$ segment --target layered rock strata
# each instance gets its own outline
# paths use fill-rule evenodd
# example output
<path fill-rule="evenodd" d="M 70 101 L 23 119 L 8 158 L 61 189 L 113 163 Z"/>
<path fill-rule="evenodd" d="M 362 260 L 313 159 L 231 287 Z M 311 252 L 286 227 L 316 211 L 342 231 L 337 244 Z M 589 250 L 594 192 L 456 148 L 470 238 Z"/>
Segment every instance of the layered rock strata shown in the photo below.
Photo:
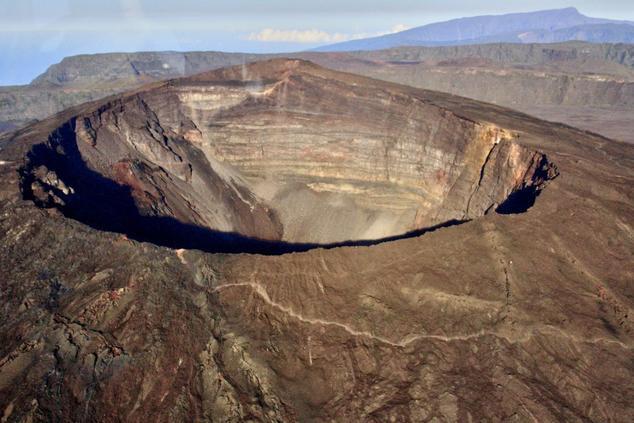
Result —
<path fill-rule="evenodd" d="M 384 87 L 358 86 L 330 77 L 330 71 L 299 60 L 276 60 L 252 65 L 248 69 L 236 67 L 169 82 L 102 103 L 67 120 L 42 143 L 33 147 L 23 170 L 23 193 L 42 205 L 57 207 L 74 218 L 122 232 L 149 222 L 180 223 L 222 233 L 230 233 L 254 239 L 319 244 L 388 238 L 453 221 L 465 221 L 481 216 L 518 196 L 526 196 L 522 204 L 505 205 L 509 212 L 525 210 L 557 170 L 544 154 L 517 143 L 518 134 L 488 122 L 470 120 L 417 96 Z M 112 225 L 114 215 L 120 216 L 120 226 Z"/>

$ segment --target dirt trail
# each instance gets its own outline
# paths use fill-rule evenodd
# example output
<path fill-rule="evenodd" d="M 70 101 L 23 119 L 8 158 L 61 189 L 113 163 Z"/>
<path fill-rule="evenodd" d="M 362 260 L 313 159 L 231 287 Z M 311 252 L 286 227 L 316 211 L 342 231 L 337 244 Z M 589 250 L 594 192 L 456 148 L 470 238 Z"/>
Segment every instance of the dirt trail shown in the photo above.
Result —
<path fill-rule="evenodd" d="M 244 287 L 251 288 L 265 303 L 290 317 L 307 324 L 338 327 L 354 337 L 362 337 L 374 340 L 387 345 L 400 348 L 406 347 L 420 340 L 429 339 L 447 342 L 464 341 L 490 336 L 504 339 L 510 343 L 523 343 L 538 335 L 549 335 L 567 339 L 576 343 L 588 343 L 593 344 L 602 343 L 615 344 L 625 349 L 633 349 L 634 347 L 617 340 L 612 340 L 604 338 L 581 338 L 564 332 L 557 328 L 550 326 L 545 326 L 529 330 L 522 337 L 514 338 L 505 335 L 499 332 L 483 330 L 469 334 L 447 336 L 428 334 L 411 334 L 399 340 L 391 340 L 385 337 L 366 331 L 357 330 L 345 323 L 304 316 L 296 312 L 289 307 L 272 300 L 264 286 L 256 282 L 245 282 L 219 285 L 210 292 L 215 293 L 229 288 Z"/>

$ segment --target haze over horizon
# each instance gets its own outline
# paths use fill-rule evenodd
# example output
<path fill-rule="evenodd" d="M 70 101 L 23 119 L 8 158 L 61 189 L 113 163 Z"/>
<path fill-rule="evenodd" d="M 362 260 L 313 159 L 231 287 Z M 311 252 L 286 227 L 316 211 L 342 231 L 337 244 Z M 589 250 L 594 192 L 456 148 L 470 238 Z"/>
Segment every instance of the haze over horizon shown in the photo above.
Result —
<path fill-rule="evenodd" d="M 239 0 L 230 4 L 215 1 L 183 0 L 175 14 L 170 1 L 122 0 L 106 4 L 94 1 L 65 0 L 54 3 L 35 0 L 19 2 L 0 1 L 3 13 L 0 19 L 0 85 L 26 84 L 52 64 L 70 55 L 113 52 L 156 51 L 201 51 L 210 50 L 264 53 L 287 52 L 304 50 L 327 44 L 401 31 L 405 29 L 456 18 L 492 14 L 501 14 L 570 7 L 575 7 L 583 14 L 595 17 L 634 21 L 634 7 L 624 0 L 609 0 L 599 5 L 591 1 L 534 1 L 529 10 L 517 1 L 484 1 L 475 3 L 465 0 L 438 2 L 400 0 L 392 2 L 372 1 L 353 1 L 343 4 L 330 0 L 312 3 L 296 4 L 288 0 L 274 0 L 265 4 L 252 0 Z"/>

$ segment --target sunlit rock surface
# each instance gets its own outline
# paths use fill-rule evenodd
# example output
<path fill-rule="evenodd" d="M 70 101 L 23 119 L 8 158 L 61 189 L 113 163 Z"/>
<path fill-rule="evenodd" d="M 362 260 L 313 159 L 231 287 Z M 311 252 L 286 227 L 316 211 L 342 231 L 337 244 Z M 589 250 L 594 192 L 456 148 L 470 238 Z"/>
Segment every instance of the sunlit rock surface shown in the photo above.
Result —
<path fill-rule="evenodd" d="M 516 192 L 533 188 L 536 194 L 557 172 L 555 166 L 541 153 L 516 143 L 519 134 L 487 122 L 468 119 L 430 102 L 421 96 L 385 87 L 360 86 L 332 78 L 332 73 L 307 62 L 296 60 L 273 60 L 170 82 L 101 104 L 96 110 L 80 113 L 55 131 L 45 143 L 34 146 L 25 169 L 25 195 L 36 197 L 42 204 L 59 205 L 66 214 L 94 225 L 108 223 L 112 215 L 172 218 L 181 223 L 252 238 L 297 243 L 329 244 L 350 241 L 388 238 L 450 222 L 471 220 L 497 208 Z M 124 206 L 106 196 L 89 200 L 96 210 L 93 216 L 85 209 L 86 195 L 92 195 L 90 184 L 119 186 L 121 193 L 127 188 L 131 197 Z M 42 168 L 55 173 L 65 185 L 80 187 L 72 192 L 65 192 L 46 180 Z M 122 222 L 119 232 L 133 231 Z"/>

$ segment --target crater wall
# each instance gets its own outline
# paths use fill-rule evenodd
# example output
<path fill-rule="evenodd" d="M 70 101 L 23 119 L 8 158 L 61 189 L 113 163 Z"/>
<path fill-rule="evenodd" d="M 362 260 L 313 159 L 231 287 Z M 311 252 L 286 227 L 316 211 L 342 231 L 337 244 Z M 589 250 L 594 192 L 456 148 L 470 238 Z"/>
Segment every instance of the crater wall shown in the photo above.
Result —
<path fill-rule="evenodd" d="M 23 171 L 24 194 L 46 207 L 57 207 L 76 218 L 93 223 L 121 213 L 119 226 L 107 228 L 126 233 L 126 226 L 138 227 L 150 217 L 166 218 L 195 227 L 262 240 L 317 244 L 388 238 L 451 222 L 473 219 L 500 208 L 514 193 L 523 192 L 523 202 L 506 203 L 505 212 L 524 211 L 557 170 L 545 155 L 521 145 L 516 133 L 489 123 L 467 119 L 420 97 L 382 86 L 358 85 L 345 80 L 327 78 L 322 68 L 298 60 L 279 60 L 251 65 L 245 74 L 243 66 L 167 83 L 162 86 L 107 102 L 96 109 L 72 118 L 32 150 Z M 120 199 L 120 205 L 110 200 L 109 195 Z"/>

